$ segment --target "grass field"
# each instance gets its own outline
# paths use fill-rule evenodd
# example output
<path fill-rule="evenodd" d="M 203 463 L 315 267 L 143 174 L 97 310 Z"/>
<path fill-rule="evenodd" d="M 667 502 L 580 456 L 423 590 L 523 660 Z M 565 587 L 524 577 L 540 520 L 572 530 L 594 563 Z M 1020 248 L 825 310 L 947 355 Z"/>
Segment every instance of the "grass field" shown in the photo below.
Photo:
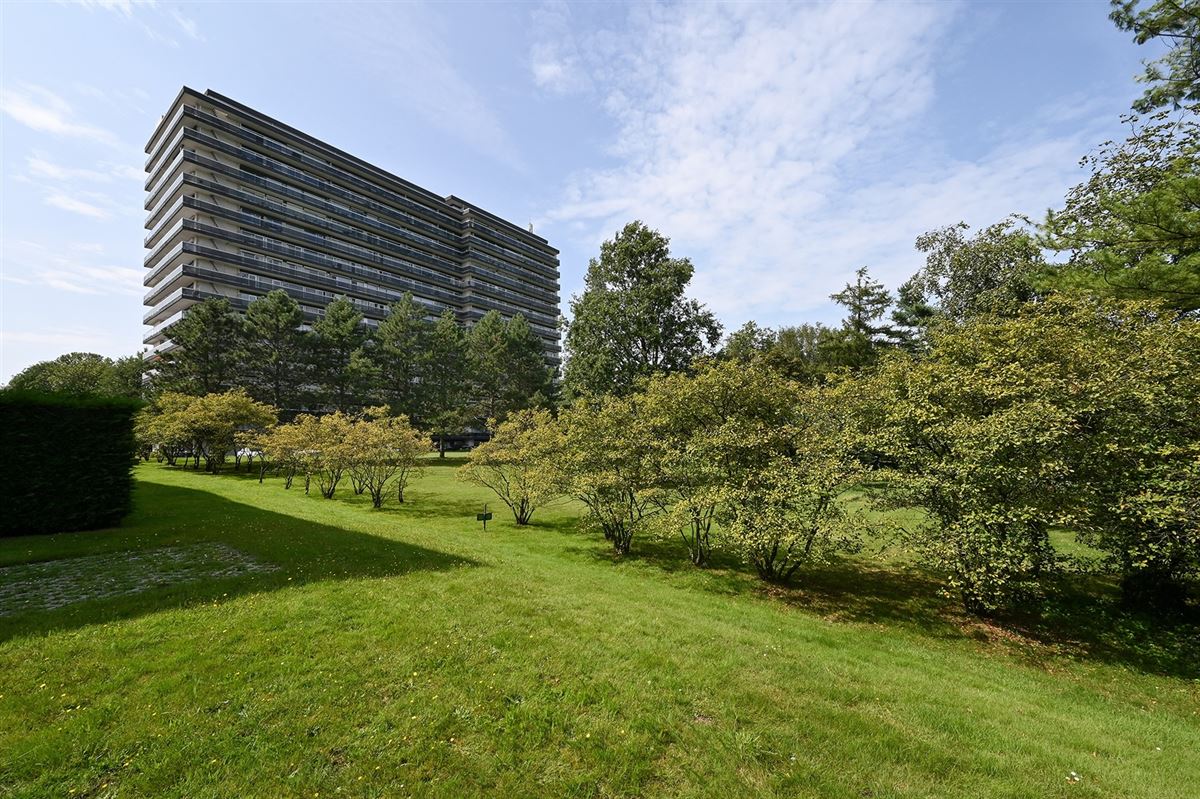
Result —
<path fill-rule="evenodd" d="M 1064 585 L 1043 617 L 1000 628 L 961 617 L 928 577 L 890 550 L 869 552 L 803 578 L 795 590 L 767 589 L 733 562 L 695 571 L 675 543 L 635 541 L 633 556 L 614 562 L 604 542 L 575 532 L 571 506 L 537 513 L 533 527 L 518 530 L 493 499 L 496 518 L 485 534 L 473 517 L 489 495 L 453 480 L 454 459 L 433 462 L 404 505 L 373 511 L 347 488 L 333 502 L 241 475 L 208 476 L 149 464 L 139 465 L 135 512 L 119 530 L 0 540 L 0 573 L 0 586 L 19 577 L 57 588 L 0 602 L 0 680 L 0 797 L 389 797 L 418 796 L 1139 797 L 1165 799 L 1200 796 L 1200 652 L 1196 627 L 1121 613 L 1106 585 Z"/>

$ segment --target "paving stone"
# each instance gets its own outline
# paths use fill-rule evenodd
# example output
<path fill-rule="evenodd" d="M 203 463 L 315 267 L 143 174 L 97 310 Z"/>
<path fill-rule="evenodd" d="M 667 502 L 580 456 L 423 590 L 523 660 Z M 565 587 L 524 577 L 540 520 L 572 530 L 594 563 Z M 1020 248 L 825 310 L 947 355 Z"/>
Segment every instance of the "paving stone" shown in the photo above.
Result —
<path fill-rule="evenodd" d="M 52 610 L 73 603 L 135 594 L 159 587 L 277 571 L 278 566 L 260 561 L 241 551 L 222 543 L 198 544 L 119 552 L 0 567 L 0 617 L 24 612 Z"/>

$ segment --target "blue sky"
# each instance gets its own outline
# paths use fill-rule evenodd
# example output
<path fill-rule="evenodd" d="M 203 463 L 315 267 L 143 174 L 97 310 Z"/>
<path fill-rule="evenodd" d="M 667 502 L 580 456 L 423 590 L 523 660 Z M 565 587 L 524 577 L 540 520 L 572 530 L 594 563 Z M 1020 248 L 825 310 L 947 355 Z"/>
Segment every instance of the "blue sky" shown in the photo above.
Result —
<path fill-rule="evenodd" d="M 0 381 L 33 362 L 78 349 L 116 356 L 139 350 L 142 333 L 143 146 L 182 84 L 219 91 L 441 194 L 455 194 L 520 224 L 531 223 L 561 251 L 564 312 L 600 242 L 637 217 L 671 237 L 674 253 L 691 257 L 697 269 L 692 291 L 732 329 L 748 319 L 774 325 L 839 318 L 828 297 L 864 265 L 893 288 L 921 264 L 912 242 L 921 232 L 961 220 L 983 226 L 1016 211 L 1038 217 L 1084 177 L 1077 161 L 1098 143 L 1122 134 L 1119 118 L 1140 91 L 1132 77 L 1154 50 L 1137 47 L 1107 20 L 1107 2 L 1041 3 L 638 4 L 488 3 L 0 3 Z"/>

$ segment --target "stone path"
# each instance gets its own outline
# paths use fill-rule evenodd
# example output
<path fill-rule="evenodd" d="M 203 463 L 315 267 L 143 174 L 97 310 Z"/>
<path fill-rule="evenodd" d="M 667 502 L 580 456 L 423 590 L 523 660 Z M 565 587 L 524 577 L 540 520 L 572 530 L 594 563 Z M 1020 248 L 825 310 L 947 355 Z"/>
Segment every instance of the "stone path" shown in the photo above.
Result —
<path fill-rule="evenodd" d="M 218 542 L 66 558 L 57 560 L 0 567 L 0 617 L 23 612 L 50 610 L 77 602 L 135 594 L 163 586 L 276 571 L 279 566 L 259 561 L 230 546 Z"/>

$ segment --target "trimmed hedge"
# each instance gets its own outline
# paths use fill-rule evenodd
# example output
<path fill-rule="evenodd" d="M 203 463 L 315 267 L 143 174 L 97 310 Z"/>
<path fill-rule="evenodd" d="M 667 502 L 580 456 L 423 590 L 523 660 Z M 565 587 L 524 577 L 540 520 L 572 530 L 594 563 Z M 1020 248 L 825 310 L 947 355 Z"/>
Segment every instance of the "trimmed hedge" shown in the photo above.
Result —
<path fill-rule="evenodd" d="M 131 508 L 132 470 L 135 460 L 134 416 L 143 403 L 127 398 L 78 397 L 6 390 L 0 394 L 0 537 L 93 529 L 117 525 Z"/>

